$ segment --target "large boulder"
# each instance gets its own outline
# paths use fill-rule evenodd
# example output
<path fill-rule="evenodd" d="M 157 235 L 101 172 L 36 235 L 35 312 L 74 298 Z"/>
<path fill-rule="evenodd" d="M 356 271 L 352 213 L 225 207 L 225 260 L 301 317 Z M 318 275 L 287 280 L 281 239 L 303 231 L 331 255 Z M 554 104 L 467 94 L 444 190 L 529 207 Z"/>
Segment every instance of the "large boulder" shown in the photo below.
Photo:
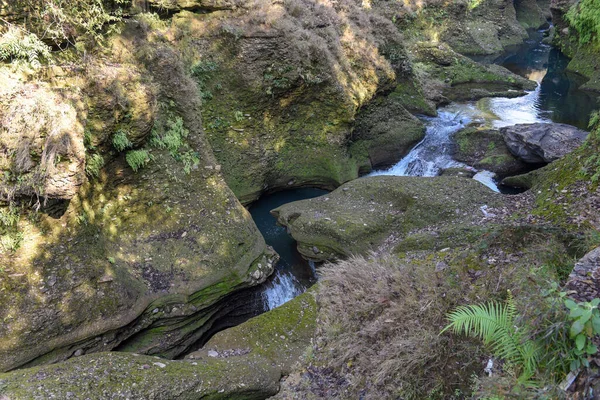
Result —
<path fill-rule="evenodd" d="M 503 139 L 503 136 L 497 130 L 480 129 L 469 127 L 454 134 L 453 139 L 456 145 L 455 147 L 454 158 L 458 161 L 465 163 L 472 167 L 491 171 L 502 177 L 524 172 L 529 168 L 526 164 L 511 154 Z"/>
<path fill-rule="evenodd" d="M 582 144 L 589 133 L 570 125 L 555 123 L 536 123 L 534 124 L 520 124 L 502 128 L 501 132 L 504 136 L 504 140 L 512 153 L 525 162 L 534 164 L 549 163 L 558 159 L 571 152 Z"/>
<path fill-rule="evenodd" d="M 224 359 L 264 356 L 270 364 L 279 370 L 281 375 L 289 374 L 293 366 L 305 352 L 312 342 L 317 326 L 317 303 L 315 297 L 318 289 L 314 288 L 283 305 L 235 327 L 219 332 L 206 343 L 201 349 L 186 356 L 189 359 L 200 359 L 213 358 Z"/>
<path fill-rule="evenodd" d="M 503 197 L 494 193 L 488 188 L 476 181 L 453 177 L 437 177 L 433 178 L 413 177 L 378 176 L 359 179 L 348 183 L 329 194 L 317 198 L 290 203 L 271 211 L 287 229 L 298 243 L 298 249 L 303 256 L 309 259 L 322 260 L 348 256 L 352 254 L 362 254 L 380 245 L 393 234 L 397 237 L 401 237 L 414 230 L 434 225 L 438 226 L 470 221 L 480 221 L 486 214 L 479 209 L 484 206 L 500 206 L 503 202 Z"/>
<path fill-rule="evenodd" d="M 91 99 L 78 90 L 64 90 L 43 101 L 14 103 L 3 96 L 0 109 L 12 123 L 3 128 L 34 138 L 33 142 L 20 140 L 16 134 L 8 138 L 29 146 L 20 159 L 31 158 L 32 172 L 40 165 L 39 144 L 56 135 L 70 141 L 59 141 L 54 159 L 58 169 L 80 159 L 60 150 L 69 143 L 89 161 L 92 154 L 104 161 L 78 188 L 70 201 L 63 200 L 61 212 L 34 212 L 26 205 L 0 206 L 0 320 L 0 371 L 60 361 L 76 355 L 119 349 L 174 358 L 205 338 L 208 332 L 236 307 L 246 310 L 251 304 L 241 290 L 261 283 L 273 271 L 273 256 L 247 210 L 240 204 L 223 179 L 203 131 L 198 88 L 188 76 L 176 52 L 167 45 L 152 44 L 155 52 L 146 55 L 144 67 L 127 51 L 138 48 L 121 36 L 123 42 L 113 60 L 120 68 L 104 68 L 105 75 L 120 77 L 114 85 L 85 88 L 98 95 Z M 176 120 L 186 132 L 177 153 L 146 143 L 146 136 L 164 124 L 174 126 Z M 111 135 L 117 128 L 126 131 L 133 146 L 143 146 L 145 167 L 136 172 L 132 169 L 128 153 L 116 151 Z M 124 80 L 129 64 L 144 72 L 146 83 Z M 76 123 L 86 115 L 67 107 L 88 100 L 86 130 Z M 54 106 L 64 109 L 64 123 L 50 111 L 38 116 L 34 111 Z M 161 101 L 160 116 L 155 115 L 152 101 L 154 93 Z M 31 90 L 14 98 L 39 97 L 32 82 Z M 40 93 L 55 93 L 50 85 L 38 84 Z M 32 124 L 32 129 L 19 130 L 18 120 Z M 26 179 L 12 179 L 1 182 L 16 185 Z M 147 92 L 141 90 L 149 85 L 155 89 Z M 187 169 L 183 157 L 191 159 Z M 73 79 L 76 88 L 83 82 Z M 151 44 L 136 42 L 141 47 Z"/>
<path fill-rule="evenodd" d="M 316 289 L 311 290 L 279 307 L 235 327 L 217 333 L 203 348 L 188 355 L 185 360 L 175 361 L 129 353 L 115 352 L 84 355 L 53 365 L 24 369 L 0 375 L 0 399 L 6 400 L 52 398 L 111 399 L 115 398 L 156 399 L 263 399 L 273 395 L 278 391 L 281 377 L 288 374 L 310 345 L 315 334 L 317 314 Z"/>
<path fill-rule="evenodd" d="M 279 386 L 279 371 L 262 356 L 253 356 L 223 360 L 211 358 L 199 361 L 193 360 L 171 361 L 154 357 L 123 353 L 100 353 L 79 357 L 62 363 L 16 371 L 6 374 L 0 374 L 0 400 L 69 399 L 158 399 L 165 400 L 176 399 L 180 400 L 205 399 L 236 399 L 253 400 L 264 399 L 277 393 Z"/>

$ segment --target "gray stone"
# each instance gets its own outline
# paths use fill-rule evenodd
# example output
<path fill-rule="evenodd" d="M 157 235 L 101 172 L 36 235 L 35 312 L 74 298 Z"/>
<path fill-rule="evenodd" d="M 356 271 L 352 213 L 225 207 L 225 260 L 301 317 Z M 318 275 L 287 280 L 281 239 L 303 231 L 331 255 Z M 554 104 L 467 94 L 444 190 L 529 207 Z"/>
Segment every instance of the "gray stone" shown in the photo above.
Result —
<path fill-rule="evenodd" d="M 536 123 L 534 124 L 521 124 L 503 128 L 500 130 L 504 137 L 505 142 L 512 154 L 527 163 L 537 164 L 542 163 L 549 163 L 558 159 L 571 152 L 582 144 L 589 133 L 569 125 L 554 123 Z"/>

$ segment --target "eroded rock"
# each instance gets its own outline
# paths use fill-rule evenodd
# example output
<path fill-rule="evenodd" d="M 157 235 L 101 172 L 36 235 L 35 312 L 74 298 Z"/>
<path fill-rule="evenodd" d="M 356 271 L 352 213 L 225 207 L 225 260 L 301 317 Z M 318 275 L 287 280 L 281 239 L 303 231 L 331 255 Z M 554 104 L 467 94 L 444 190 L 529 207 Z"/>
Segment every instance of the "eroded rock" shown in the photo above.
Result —
<path fill-rule="evenodd" d="M 548 163 L 552 162 L 571 152 L 581 145 L 589 133 L 570 125 L 555 123 L 536 123 L 534 124 L 520 124 L 503 128 L 500 130 L 504 137 L 505 143 L 513 154 L 525 162 L 533 164 Z"/>
<path fill-rule="evenodd" d="M 377 176 L 358 179 L 347 184 L 327 195 L 312 199 L 289 203 L 272 211 L 279 223 L 287 227 L 291 234 L 298 243 L 298 249 L 307 259 L 328 260 L 353 254 L 362 254 L 378 246 L 394 232 L 399 238 L 415 229 L 433 225 L 439 226 L 450 223 L 454 224 L 468 220 L 480 220 L 483 216 L 478 208 L 484 205 L 494 207 L 503 203 L 502 196 L 497 195 L 479 182 L 453 177 L 438 177 L 434 178 L 412 177 Z M 315 246 L 321 251 L 316 255 L 312 250 Z"/>

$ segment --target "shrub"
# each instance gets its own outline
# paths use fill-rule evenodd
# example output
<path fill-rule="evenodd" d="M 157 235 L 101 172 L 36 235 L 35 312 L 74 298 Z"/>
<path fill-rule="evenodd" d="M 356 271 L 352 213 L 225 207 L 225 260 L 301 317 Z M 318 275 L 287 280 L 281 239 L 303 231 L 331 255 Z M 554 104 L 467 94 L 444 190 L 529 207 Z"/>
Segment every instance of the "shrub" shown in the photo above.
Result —
<path fill-rule="evenodd" d="M 131 0 L 112 0 L 112 7 L 107 7 L 103 0 L 81 0 L 77 1 L 65 0 L 16 0 L 26 4 L 30 12 L 30 22 L 32 29 L 38 31 L 42 39 L 52 41 L 57 44 L 61 44 L 67 41 L 71 41 L 78 36 L 86 35 L 98 41 L 102 40 L 102 33 L 105 25 L 120 21 L 124 10 L 131 4 Z"/>
<path fill-rule="evenodd" d="M 448 335 L 438 335 L 445 324 L 445 316 L 450 307 L 450 299 L 460 298 L 462 289 L 431 273 L 431 266 L 406 263 L 390 255 L 371 258 L 357 257 L 320 267 L 321 285 L 319 296 L 321 326 L 323 331 L 319 332 L 317 341 L 325 344 L 318 349 L 314 365 L 326 365 L 325 371 L 335 371 L 330 378 L 345 382 L 342 398 L 363 398 L 367 399 L 386 398 L 420 399 L 429 398 L 454 398 L 445 395 L 467 387 L 471 374 L 480 368 L 476 355 L 479 347 L 467 341 L 455 341 Z M 318 381 L 327 381 L 328 377 L 319 377 Z"/>
<path fill-rule="evenodd" d="M 566 14 L 566 17 L 571 26 L 576 29 L 579 35 L 579 40 L 581 44 L 586 44 L 592 42 L 600 43 L 600 0 L 581 0 L 573 5 Z"/>
<path fill-rule="evenodd" d="M 142 149 L 138 150 L 134 150 L 127 152 L 126 156 L 126 160 L 128 164 L 134 172 L 136 172 L 147 165 L 152 159 L 151 154 L 147 150 Z"/>
<path fill-rule="evenodd" d="M 39 39 L 37 35 L 25 31 L 16 27 L 12 26 L 0 38 L 0 60 L 5 61 L 9 61 L 20 60 L 28 62 L 33 68 L 39 68 L 41 64 L 41 59 L 50 59 L 50 49 Z"/>

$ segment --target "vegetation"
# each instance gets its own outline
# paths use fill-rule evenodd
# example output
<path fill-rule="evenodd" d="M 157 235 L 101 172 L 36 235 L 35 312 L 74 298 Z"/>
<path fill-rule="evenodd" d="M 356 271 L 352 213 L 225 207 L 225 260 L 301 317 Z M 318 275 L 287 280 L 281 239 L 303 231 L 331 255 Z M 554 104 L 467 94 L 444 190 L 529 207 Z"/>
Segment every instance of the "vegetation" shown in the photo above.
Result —
<path fill-rule="evenodd" d="M 571 26 L 576 29 L 579 35 L 579 40 L 581 44 L 595 43 L 600 45 L 600 0 L 581 0 L 573 5 L 566 14 L 566 17 Z"/>
<path fill-rule="evenodd" d="M 85 168 L 86 174 L 90 177 L 98 177 L 103 166 L 104 166 L 105 162 L 104 158 L 99 154 L 86 155 L 86 164 Z"/>
<path fill-rule="evenodd" d="M 20 219 L 20 209 L 12 204 L 8 206 L 0 208 L 0 253 L 5 252 L 14 252 L 19 248 L 23 239 L 23 235 L 18 228 L 18 224 Z"/>
<path fill-rule="evenodd" d="M 98 42 L 102 40 L 102 34 L 106 25 L 119 21 L 122 17 L 124 10 L 131 4 L 131 0 L 113 0 L 109 3 L 102 0 L 83 0 L 74 2 L 69 0 L 17 0 L 28 5 L 31 29 L 43 40 L 47 40 L 59 45 L 66 42 L 73 44 L 76 38 L 80 36 L 85 36 Z"/>
<path fill-rule="evenodd" d="M 50 48 L 40 40 L 37 35 L 33 34 L 15 26 L 11 26 L 0 38 L 0 61 L 13 61 L 18 60 L 28 62 L 33 68 L 40 68 L 42 59 L 50 59 Z"/>
<path fill-rule="evenodd" d="M 126 153 L 126 160 L 129 166 L 136 172 L 147 165 L 152 159 L 152 155 L 148 151 L 143 149 L 133 150 Z"/>
<path fill-rule="evenodd" d="M 562 292 L 555 296 L 557 283 L 547 298 L 549 307 L 538 313 L 546 318 L 544 326 L 535 326 L 523 315 L 519 313 L 511 295 L 504 304 L 493 302 L 476 305 L 461 306 L 448 314 L 449 324 L 442 332 L 450 329 L 457 334 L 462 333 L 480 338 L 498 359 L 505 362 L 503 369 L 509 374 L 518 375 L 517 384 L 529 386 L 530 388 L 555 386 L 563 380 L 568 372 L 577 372 L 582 368 L 589 368 L 591 358 L 598 350 L 592 339 L 600 333 L 600 312 L 598 308 L 600 298 L 589 302 L 577 303 L 566 297 L 566 293 Z M 564 312 L 565 308 L 570 311 L 568 315 Z"/>
<path fill-rule="evenodd" d="M 162 134 L 158 126 L 154 127 L 149 143 L 150 145 L 156 148 L 168 150 L 171 156 L 178 161 L 181 161 L 184 165 L 184 170 L 188 175 L 194 166 L 198 165 L 200 160 L 198 152 L 193 151 L 186 141 L 189 135 L 189 130 L 185 128 L 183 119 L 180 117 L 172 117 L 172 119 L 168 119 L 166 123 L 166 128 Z"/>
<path fill-rule="evenodd" d="M 530 338 L 531 334 L 528 328 L 520 328 L 515 324 L 518 313 L 513 299 L 509 296 L 505 304 L 494 302 L 478 305 L 460 306 L 448 315 L 450 323 L 442 332 L 451 329 L 456 333 L 464 333 L 478 337 L 487 345 L 490 346 L 495 356 L 506 361 L 510 367 L 516 367 L 520 376 L 520 381 L 527 381 L 536 373 L 541 348 Z"/>
<path fill-rule="evenodd" d="M 112 143 L 115 149 L 120 152 L 132 147 L 133 145 L 131 141 L 129 139 L 126 132 L 122 130 L 118 130 L 113 136 Z"/>

